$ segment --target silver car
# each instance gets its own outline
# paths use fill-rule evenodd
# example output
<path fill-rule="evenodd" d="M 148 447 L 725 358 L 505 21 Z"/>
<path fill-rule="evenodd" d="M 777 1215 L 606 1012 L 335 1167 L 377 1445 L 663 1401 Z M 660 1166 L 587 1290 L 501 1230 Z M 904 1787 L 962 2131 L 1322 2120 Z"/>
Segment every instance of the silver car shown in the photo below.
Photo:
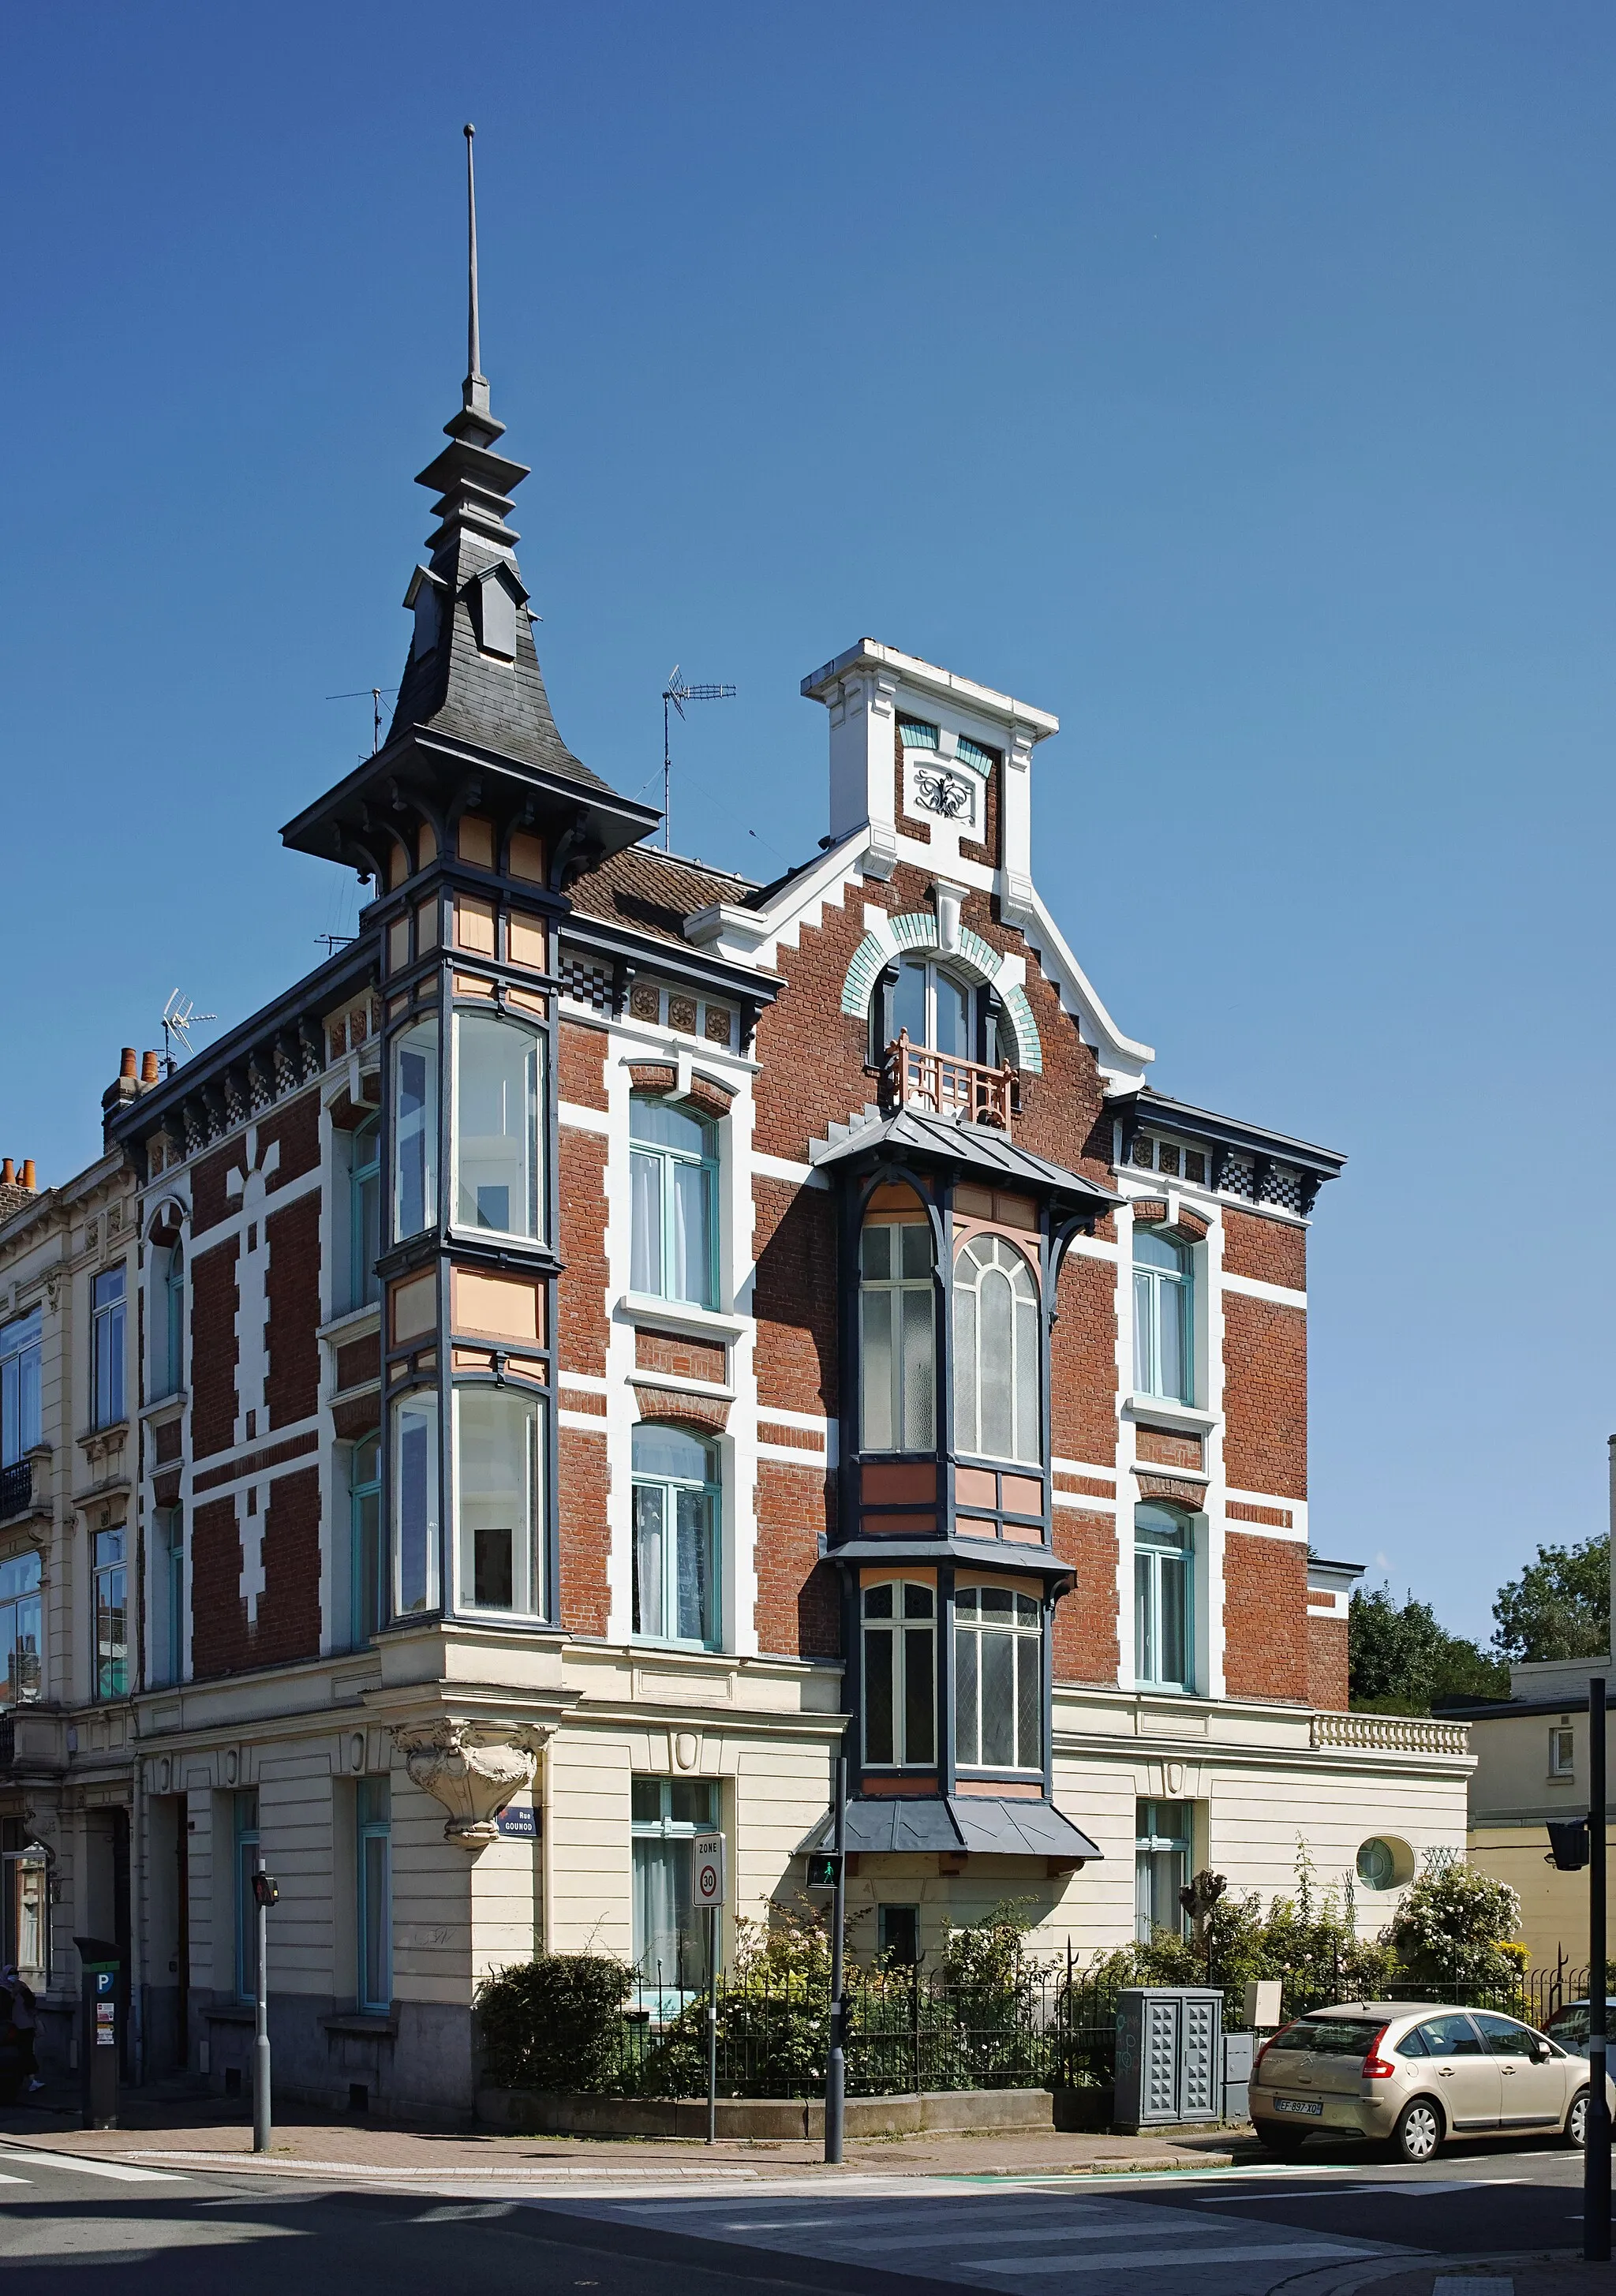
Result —
<path fill-rule="evenodd" d="M 1319 2009 L 1280 2030 L 1259 2052 L 1250 2084 L 1250 2109 L 1258 2138 L 1275 2153 L 1292 2152 L 1310 2133 L 1362 2136 L 1380 2141 L 1399 2160 L 1417 2163 L 1431 2160 L 1447 2137 L 1553 2136 L 1575 2147 L 1584 2142 L 1588 2093 L 1587 2061 L 1512 2016 L 1436 2003 L 1353 2002 Z"/>

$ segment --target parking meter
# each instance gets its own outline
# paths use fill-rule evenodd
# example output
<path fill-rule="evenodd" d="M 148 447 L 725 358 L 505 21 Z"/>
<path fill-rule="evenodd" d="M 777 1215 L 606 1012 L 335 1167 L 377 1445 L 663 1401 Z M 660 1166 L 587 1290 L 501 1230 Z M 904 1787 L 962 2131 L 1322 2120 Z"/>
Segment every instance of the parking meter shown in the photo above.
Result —
<path fill-rule="evenodd" d="M 112 2128 L 118 2125 L 119 2072 L 120 2048 L 119 1986 L 123 1955 L 115 1944 L 91 1937 L 73 1939 L 81 1961 L 80 2061 L 83 2126 L 86 2128 Z"/>

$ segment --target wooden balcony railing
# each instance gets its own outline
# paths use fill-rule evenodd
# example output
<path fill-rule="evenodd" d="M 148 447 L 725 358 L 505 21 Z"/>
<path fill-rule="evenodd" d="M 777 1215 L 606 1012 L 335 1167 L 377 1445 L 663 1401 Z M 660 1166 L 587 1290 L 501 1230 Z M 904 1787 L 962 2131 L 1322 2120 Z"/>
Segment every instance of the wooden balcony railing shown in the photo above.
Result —
<path fill-rule="evenodd" d="M 1010 1133 L 1015 1071 L 1007 1064 L 996 1068 L 912 1044 L 906 1030 L 888 1046 L 882 1065 L 881 1094 L 882 1106 L 890 1111 L 910 1106 L 954 1120 L 970 1120 Z"/>

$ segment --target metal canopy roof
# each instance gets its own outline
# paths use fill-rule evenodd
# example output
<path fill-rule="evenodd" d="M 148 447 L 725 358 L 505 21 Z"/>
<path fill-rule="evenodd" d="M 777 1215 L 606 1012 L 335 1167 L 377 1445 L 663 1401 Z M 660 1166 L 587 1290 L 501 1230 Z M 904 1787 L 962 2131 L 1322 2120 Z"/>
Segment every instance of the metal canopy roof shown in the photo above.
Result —
<path fill-rule="evenodd" d="M 1042 1800 L 955 1794 L 951 1796 L 869 1796 L 848 1801 L 843 1841 L 848 1850 L 864 1854 L 972 1853 L 1044 1857 L 1086 1861 L 1103 1856 L 1095 1843 L 1050 1803 Z M 828 1811 L 798 1846 L 798 1854 L 824 1850 L 833 1844 L 833 1815 Z"/>
<path fill-rule="evenodd" d="M 1014 1144 L 1007 1134 L 989 1127 L 953 1120 L 910 1107 L 858 1129 L 814 1159 L 819 1169 L 871 1160 L 907 1160 L 948 1165 L 979 1175 L 994 1185 L 1027 1188 L 1043 1194 L 1056 1193 L 1101 1216 L 1123 1201 L 1117 1193 Z"/>

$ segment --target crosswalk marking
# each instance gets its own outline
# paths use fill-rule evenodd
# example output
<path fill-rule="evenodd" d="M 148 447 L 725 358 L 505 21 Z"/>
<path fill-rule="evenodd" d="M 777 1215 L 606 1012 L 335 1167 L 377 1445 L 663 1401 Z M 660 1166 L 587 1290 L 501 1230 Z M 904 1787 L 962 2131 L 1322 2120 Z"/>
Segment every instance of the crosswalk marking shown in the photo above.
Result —
<path fill-rule="evenodd" d="M 144 2182 L 177 2182 L 185 2180 L 172 2172 L 153 2171 L 65 2152 L 29 2152 L 5 2146 L 0 2152 L 0 2157 L 20 2164 L 99 2177 L 117 2181 Z"/>
<path fill-rule="evenodd" d="M 1158 2249 L 1126 2249 L 1097 2256 L 1005 2259 L 1004 2274 L 1019 2277 L 1034 2274 L 1092 2274 L 1108 2272 L 1136 2274 L 1144 2267 L 1190 2265 L 1205 2273 L 1229 2264 L 1306 2259 L 1344 2261 L 1389 2251 L 1339 2243 L 1270 2241 L 1264 2243 L 1214 2248 L 1199 2244 Z M 993 2260 L 963 2264 L 961 2271 L 985 2276 L 996 2270 Z"/>

